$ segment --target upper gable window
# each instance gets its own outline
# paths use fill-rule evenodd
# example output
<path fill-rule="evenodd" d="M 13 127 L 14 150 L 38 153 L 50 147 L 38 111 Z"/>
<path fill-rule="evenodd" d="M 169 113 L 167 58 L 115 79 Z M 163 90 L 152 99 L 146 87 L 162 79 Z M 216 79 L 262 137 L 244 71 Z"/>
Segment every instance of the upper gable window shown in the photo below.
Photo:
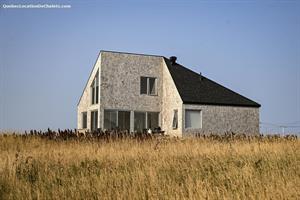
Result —
<path fill-rule="evenodd" d="M 98 104 L 99 100 L 99 78 L 98 73 L 97 73 L 92 83 L 91 88 L 91 100 L 92 104 Z"/>
<path fill-rule="evenodd" d="M 140 94 L 155 95 L 157 95 L 157 78 L 151 77 L 141 77 L 140 82 Z"/>

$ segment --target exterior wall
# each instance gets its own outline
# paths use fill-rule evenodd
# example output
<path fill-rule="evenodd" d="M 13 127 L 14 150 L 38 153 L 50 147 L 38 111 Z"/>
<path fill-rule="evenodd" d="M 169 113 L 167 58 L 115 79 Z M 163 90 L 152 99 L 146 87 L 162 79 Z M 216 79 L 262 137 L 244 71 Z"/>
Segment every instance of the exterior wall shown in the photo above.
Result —
<path fill-rule="evenodd" d="M 87 129 L 90 129 L 91 125 L 91 111 L 96 110 L 99 110 L 100 106 L 100 104 L 101 103 L 92 105 L 91 102 L 91 91 L 90 87 L 95 77 L 98 70 L 99 70 L 99 75 L 100 77 L 101 69 L 100 71 L 101 61 L 101 55 L 99 55 L 93 68 L 89 78 L 83 92 L 79 102 L 77 106 L 77 129 L 83 131 L 87 130 L 86 129 L 82 129 L 82 112 L 87 112 Z M 99 128 L 99 124 L 100 120 L 99 121 L 100 116 L 100 112 L 98 111 L 98 126 Z M 100 91 L 99 94 L 100 96 Z"/>
<path fill-rule="evenodd" d="M 163 57 L 157 56 L 142 55 L 123 53 L 102 51 L 98 57 L 84 90 L 77 108 L 77 127 L 80 131 L 82 127 L 82 112 L 87 112 L 87 129 L 91 128 L 91 111 L 98 110 L 98 127 L 103 129 L 104 123 L 104 109 L 126 110 L 131 111 L 131 117 L 130 128 L 133 132 L 134 120 L 134 111 L 160 112 L 159 124 L 165 133 L 172 136 L 183 136 L 196 133 L 208 134 L 210 133 L 221 134 L 226 132 L 230 132 L 252 134 L 259 134 L 259 108 L 228 106 L 194 105 L 183 104 L 174 82 L 168 69 L 164 61 Z M 194 130 L 185 129 L 185 109 L 198 109 L 202 111 L 202 129 Z M 157 95 L 152 96 L 140 94 L 140 76 L 157 77 Z M 91 105 L 91 91 L 90 87 L 98 70 L 99 72 L 99 104 Z M 172 125 L 173 121 L 174 110 L 178 110 L 178 125 L 177 129 L 173 129 Z"/>
<path fill-rule="evenodd" d="M 210 134 L 208 133 L 220 134 L 228 132 L 233 132 L 239 134 L 241 133 L 251 135 L 255 134 L 259 134 L 259 108 L 248 107 L 226 106 L 201 105 L 188 105 L 184 104 L 183 107 L 184 110 L 182 118 L 183 118 L 183 127 L 185 124 L 185 109 L 196 109 L 202 111 L 202 128 L 197 130 L 191 130 L 184 128 L 183 131 L 183 135 L 186 135 L 195 133 Z"/>
<path fill-rule="evenodd" d="M 140 55 L 123 53 L 113 52 L 107 52 L 103 51 L 101 54 L 101 64 L 100 87 L 100 100 L 101 104 L 100 109 L 100 127 L 104 127 L 104 121 L 103 117 L 104 109 L 112 109 L 134 111 L 142 111 L 161 112 L 162 96 L 162 57 L 156 56 Z M 140 76 L 153 77 L 157 77 L 157 95 L 152 96 L 140 94 Z"/>
<path fill-rule="evenodd" d="M 182 115 L 183 117 L 182 108 L 182 101 L 174 82 L 168 69 L 164 61 L 163 64 L 163 88 L 162 107 L 162 111 L 161 115 L 162 121 L 162 130 L 164 130 L 166 134 L 173 136 L 177 136 L 181 137 L 182 135 Z M 178 125 L 177 129 L 173 129 L 172 125 L 173 121 L 174 110 L 178 110 Z"/>

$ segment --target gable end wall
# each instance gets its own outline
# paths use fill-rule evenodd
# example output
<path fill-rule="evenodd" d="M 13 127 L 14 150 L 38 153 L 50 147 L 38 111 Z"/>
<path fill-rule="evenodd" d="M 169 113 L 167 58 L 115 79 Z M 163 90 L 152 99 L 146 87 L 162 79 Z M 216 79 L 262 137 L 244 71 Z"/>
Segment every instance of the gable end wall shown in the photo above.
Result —
<path fill-rule="evenodd" d="M 87 129 L 90 129 L 91 125 L 91 111 L 96 110 L 98 110 L 100 106 L 100 100 L 98 104 L 91 105 L 91 91 L 90 87 L 95 77 L 98 70 L 99 70 L 99 74 L 98 74 L 100 77 L 101 69 L 100 71 L 101 61 L 101 55 L 100 53 L 93 68 L 89 78 L 83 92 L 77 107 L 77 129 L 80 130 L 82 129 L 82 112 L 87 112 Z M 99 121 L 100 115 L 99 111 L 98 114 L 98 126 L 100 121 L 100 119 Z M 99 91 L 99 95 L 100 97 L 100 93 Z"/>

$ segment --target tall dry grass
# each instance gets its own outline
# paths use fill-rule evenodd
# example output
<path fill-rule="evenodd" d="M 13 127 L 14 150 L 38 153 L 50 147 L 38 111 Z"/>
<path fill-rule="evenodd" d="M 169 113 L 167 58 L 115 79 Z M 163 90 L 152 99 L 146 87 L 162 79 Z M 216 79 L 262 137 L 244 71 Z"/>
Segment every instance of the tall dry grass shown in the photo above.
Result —
<path fill-rule="evenodd" d="M 255 140 L 251 141 L 241 140 L 225 142 L 200 138 L 194 139 L 158 139 L 143 141 L 125 139 L 111 142 L 97 141 L 55 141 L 33 136 L 29 137 L 7 136 L 0 136 L 0 199 L 300 199 L 300 143 L 298 139 L 292 140 L 277 139 L 273 140 Z"/>

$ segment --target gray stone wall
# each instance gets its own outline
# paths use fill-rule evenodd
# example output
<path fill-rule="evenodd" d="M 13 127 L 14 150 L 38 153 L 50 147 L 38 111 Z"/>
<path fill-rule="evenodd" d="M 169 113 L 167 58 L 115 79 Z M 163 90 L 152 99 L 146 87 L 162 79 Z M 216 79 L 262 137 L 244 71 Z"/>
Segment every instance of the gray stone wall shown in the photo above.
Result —
<path fill-rule="evenodd" d="M 80 130 L 82 126 L 82 112 L 87 112 L 87 128 L 90 129 L 91 111 L 98 110 L 98 127 L 103 129 L 104 121 L 103 117 L 105 109 L 126 110 L 131 111 L 131 119 L 134 118 L 134 111 L 160 112 L 160 117 L 159 124 L 166 134 L 173 136 L 183 136 L 196 133 L 212 133 L 219 134 L 229 132 L 252 134 L 259 134 L 259 108 L 227 106 L 195 105 L 188 105 L 183 103 L 168 69 L 162 57 L 158 56 L 141 55 L 124 53 L 102 51 L 99 56 L 92 71 L 77 108 L 77 126 Z M 202 128 L 197 130 L 185 129 L 185 109 L 197 109 L 202 111 Z M 140 76 L 157 78 L 157 95 L 152 96 L 140 94 Z M 98 70 L 99 72 L 99 104 L 91 105 L 91 93 L 90 86 Z M 177 129 L 173 129 L 172 125 L 174 113 L 174 109 L 178 111 L 178 125 Z M 131 130 L 133 130 L 133 120 L 131 122 Z"/>
<path fill-rule="evenodd" d="M 208 133 L 221 134 L 228 132 L 240 133 L 253 135 L 255 134 L 259 134 L 259 108 L 246 107 L 228 106 L 199 105 L 189 105 L 183 104 L 183 135 L 187 135 L 197 133 L 210 134 Z M 185 128 L 185 109 L 192 109 L 201 110 L 202 114 L 202 128 L 197 130 L 190 130 Z"/>
<path fill-rule="evenodd" d="M 161 115 L 162 121 L 162 130 L 164 130 L 166 134 L 173 136 L 182 136 L 182 105 L 182 101 L 174 82 L 168 69 L 164 61 L 163 62 L 163 88 L 162 109 Z M 173 129 L 172 124 L 173 122 L 174 110 L 178 110 L 178 125 L 177 129 Z"/>
<path fill-rule="evenodd" d="M 146 111 L 159 112 L 161 111 L 162 97 L 162 57 L 156 56 L 141 55 L 112 52 L 107 52 L 103 51 L 101 54 L 101 62 L 100 85 L 100 112 L 104 114 L 104 109 L 112 109 L 136 111 Z M 141 76 L 157 78 L 157 95 L 152 96 L 140 94 L 140 78 Z M 104 124 L 103 115 L 100 114 L 100 122 L 102 128 Z"/>

